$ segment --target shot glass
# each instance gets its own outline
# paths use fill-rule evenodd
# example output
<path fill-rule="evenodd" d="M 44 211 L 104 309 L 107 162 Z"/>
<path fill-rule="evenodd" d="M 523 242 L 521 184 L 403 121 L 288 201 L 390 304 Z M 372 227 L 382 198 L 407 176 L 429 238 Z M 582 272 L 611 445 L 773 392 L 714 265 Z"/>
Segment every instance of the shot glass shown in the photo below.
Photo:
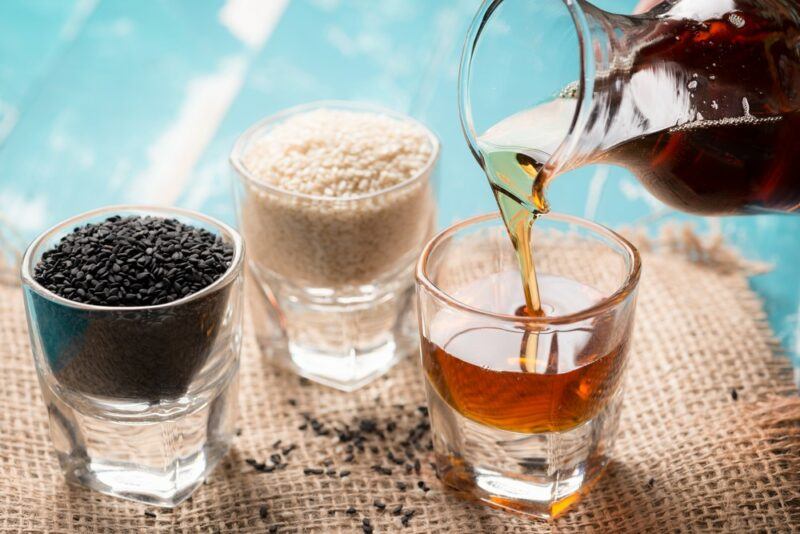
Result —
<path fill-rule="evenodd" d="M 513 246 L 498 215 L 479 216 L 449 227 L 431 240 L 423 251 L 416 272 L 423 372 L 430 413 L 438 475 L 445 485 L 466 496 L 497 507 L 545 518 L 557 516 L 573 505 L 601 474 L 609 459 L 615 436 L 622 397 L 622 378 L 628 355 L 640 268 L 639 252 L 621 236 L 597 224 L 567 215 L 550 214 L 535 221 L 532 240 L 544 316 L 524 315 L 524 293 Z"/>
<path fill-rule="evenodd" d="M 237 410 L 238 373 L 241 338 L 244 247 L 240 235 L 229 226 L 197 213 L 172 208 L 115 206 L 84 213 L 56 225 L 34 240 L 23 257 L 21 272 L 29 330 L 35 366 L 49 417 L 51 438 L 67 481 L 118 497 L 166 507 L 175 506 L 191 494 L 226 453 L 234 435 Z M 109 307 L 79 303 L 54 294 L 34 280 L 34 270 L 42 255 L 75 227 L 117 215 L 155 216 L 172 218 L 219 235 L 235 248 L 232 262 L 226 273 L 206 288 L 170 303 L 148 306 Z"/>
<path fill-rule="evenodd" d="M 413 271 L 417 256 L 435 229 L 434 171 L 439 154 L 439 143 L 435 135 L 413 119 L 382 108 L 360 103 L 331 101 L 295 107 L 256 123 L 238 139 L 229 158 L 235 175 L 237 206 L 240 228 L 248 244 L 248 299 L 253 313 L 255 332 L 261 351 L 274 362 L 312 380 L 345 391 L 355 390 L 386 372 L 404 355 L 414 352 L 418 338 L 413 310 Z M 270 130 L 293 115 L 323 108 L 375 113 L 416 124 L 426 131 L 431 154 L 424 168 L 404 182 L 379 191 L 346 198 L 305 194 L 285 190 L 258 180 L 247 167 L 246 156 L 251 146 Z"/>

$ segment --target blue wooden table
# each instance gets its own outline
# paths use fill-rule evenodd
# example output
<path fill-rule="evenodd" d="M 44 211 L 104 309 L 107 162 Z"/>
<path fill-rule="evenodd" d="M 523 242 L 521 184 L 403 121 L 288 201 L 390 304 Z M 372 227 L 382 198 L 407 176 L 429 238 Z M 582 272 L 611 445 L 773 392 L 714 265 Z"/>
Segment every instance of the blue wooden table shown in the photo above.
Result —
<path fill-rule="evenodd" d="M 174 204 L 198 210 L 233 221 L 227 155 L 236 136 L 254 120 L 289 106 L 313 100 L 339 98 L 371 101 L 417 116 L 439 134 L 443 144 L 440 178 L 440 225 L 495 208 L 482 173 L 470 155 L 461 134 L 456 107 L 456 75 L 463 35 L 479 0 L 167 0 L 135 3 L 122 0 L 4 0 L 0 5 L 0 233 L 20 248 L 40 230 L 75 213 L 111 203 L 149 203 Z M 753 287 L 762 295 L 775 333 L 800 366 L 798 307 L 800 300 L 800 216 L 763 216 L 714 220 L 729 241 L 750 257 L 772 263 L 773 269 L 752 279 Z M 613 226 L 648 221 L 652 227 L 673 219 L 694 221 L 702 229 L 710 222 L 671 213 L 651 198 L 626 171 L 595 166 L 553 185 L 552 202 L 558 210 L 588 216 Z M 599 5 L 629 12 L 634 0 L 604 0 Z"/>

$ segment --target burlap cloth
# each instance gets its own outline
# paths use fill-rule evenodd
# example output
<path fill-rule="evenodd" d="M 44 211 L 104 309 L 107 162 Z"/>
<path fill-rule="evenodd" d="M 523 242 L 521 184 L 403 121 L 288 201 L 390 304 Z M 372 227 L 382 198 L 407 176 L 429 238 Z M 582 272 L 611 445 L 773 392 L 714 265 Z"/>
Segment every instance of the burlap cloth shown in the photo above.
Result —
<path fill-rule="evenodd" d="M 361 531 L 362 519 L 369 518 L 376 532 L 399 530 L 411 532 L 481 532 L 566 531 L 635 532 L 669 531 L 800 532 L 800 410 L 787 361 L 779 356 L 759 301 L 749 288 L 744 271 L 688 261 L 683 254 L 645 253 L 636 329 L 627 379 L 627 391 L 615 459 L 598 485 L 572 512 L 550 524 L 510 515 L 465 502 L 447 493 L 437 481 L 423 451 L 420 476 L 386 460 L 386 448 L 401 452 L 400 442 L 425 419 L 418 407 L 425 401 L 416 358 L 409 358 L 376 383 L 349 395 L 304 382 L 263 362 L 251 337 L 245 343 L 241 373 L 241 433 L 225 461 L 189 501 L 170 512 L 127 502 L 64 484 L 50 444 L 46 415 L 34 372 L 19 287 L 0 286 L 0 531 L 266 531 L 273 525 L 280 531 Z M 363 454 L 356 451 L 352 463 L 346 463 L 347 449 L 335 433 L 317 435 L 346 423 L 357 425 L 362 418 L 372 418 L 383 430 L 393 420 L 398 428 L 385 432 L 385 441 L 369 433 Z M 245 461 L 249 458 L 262 462 L 291 443 L 297 447 L 286 456 L 287 468 L 261 474 Z M 416 511 L 405 530 L 392 511 L 399 504 Z M 391 477 L 374 471 L 374 464 L 392 468 Z M 304 474 L 304 468 L 322 468 L 324 474 Z M 319 423 L 304 425 L 303 411 Z M 383 512 L 372 505 L 376 498 L 387 505 Z M 419 479 L 432 489 L 426 493 L 417 486 Z M 408 483 L 404 492 L 396 482 Z"/>

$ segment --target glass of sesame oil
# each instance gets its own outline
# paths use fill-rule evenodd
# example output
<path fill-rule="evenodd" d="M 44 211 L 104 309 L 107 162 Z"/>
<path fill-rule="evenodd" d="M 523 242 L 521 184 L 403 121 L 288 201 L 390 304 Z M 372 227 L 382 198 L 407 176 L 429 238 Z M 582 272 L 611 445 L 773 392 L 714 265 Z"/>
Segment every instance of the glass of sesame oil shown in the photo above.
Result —
<path fill-rule="evenodd" d="M 119 497 L 167 507 L 175 506 L 190 496 L 226 453 L 233 437 L 237 406 L 239 354 L 241 346 L 243 239 L 227 225 L 197 213 L 171 208 L 116 206 L 88 212 L 65 221 L 44 232 L 26 249 L 21 272 L 33 356 L 50 422 L 51 439 L 67 481 Z"/>
<path fill-rule="evenodd" d="M 436 457 L 437 474 L 447 486 L 490 505 L 542 517 L 555 517 L 574 504 L 599 476 L 608 461 L 615 435 L 622 397 L 622 376 L 626 365 L 641 262 L 633 246 L 613 231 L 579 218 L 554 213 L 533 225 L 531 242 L 536 243 L 539 313 L 530 313 L 515 250 L 499 214 L 478 216 L 444 230 L 427 245 L 416 268 L 422 361 Z"/>

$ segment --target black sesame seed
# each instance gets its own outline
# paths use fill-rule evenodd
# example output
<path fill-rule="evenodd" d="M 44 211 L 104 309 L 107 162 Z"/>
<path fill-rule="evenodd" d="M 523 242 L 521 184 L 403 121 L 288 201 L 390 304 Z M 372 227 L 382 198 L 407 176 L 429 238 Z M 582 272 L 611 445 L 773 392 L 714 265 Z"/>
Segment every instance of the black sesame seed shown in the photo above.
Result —
<path fill-rule="evenodd" d="M 79 302 L 114 306 L 120 304 L 115 295 L 120 289 L 136 283 L 141 285 L 136 292 L 125 291 L 124 295 L 127 305 L 150 305 L 168 302 L 202 289 L 220 278 L 228 268 L 233 258 L 233 246 L 209 231 L 181 223 L 176 220 L 147 216 L 129 216 L 125 217 L 111 217 L 100 223 L 92 223 L 77 228 L 62 238 L 55 247 L 45 252 L 34 270 L 35 280 L 57 295 Z M 178 293 L 171 293 L 153 273 L 161 270 L 183 274 L 187 286 L 177 285 Z M 191 249 L 206 255 L 218 256 L 222 261 L 204 265 L 181 262 L 185 252 Z M 142 236 L 160 244 L 147 249 L 144 255 L 139 247 Z M 169 257 L 157 253 L 166 249 L 175 250 Z M 97 292 L 95 283 L 104 285 L 107 291 Z M 109 256 L 109 249 L 117 252 Z M 97 269 L 102 262 L 106 266 Z"/>
<path fill-rule="evenodd" d="M 230 291 L 229 286 L 219 288 L 181 306 L 179 311 L 168 309 L 149 310 L 145 313 L 95 314 L 65 310 L 45 309 L 45 299 L 34 296 L 33 305 L 39 314 L 47 314 L 48 323 L 54 326 L 53 335 L 59 336 L 46 358 L 52 363 L 61 384 L 91 395 L 155 402 L 184 395 L 213 350 L 227 309 Z M 223 276 L 233 261 L 233 246 L 212 233 L 174 220 L 157 217 L 125 216 L 77 227 L 43 255 L 34 270 L 34 278 L 49 291 L 75 302 L 94 305 L 118 307 L 166 304 L 204 289 L 210 284 L 202 275 L 208 275 L 212 283 Z M 184 261 L 174 262 L 164 250 L 167 246 L 180 252 L 195 249 L 220 256 L 222 261 L 200 267 Z M 162 274 L 175 270 L 176 276 L 168 279 Z M 144 254 L 145 248 L 153 248 L 153 255 Z M 162 259 L 156 257 L 157 252 L 164 252 Z M 179 292 L 173 282 L 182 285 Z"/>
<path fill-rule="evenodd" d="M 386 506 L 386 504 L 381 501 L 377 499 L 375 499 L 373 503 L 376 509 L 381 510 L 385 510 Z"/>
<path fill-rule="evenodd" d="M 313 468 L 304 468 L 303 472 L 304 472 L 305 475 L 321 475 L 325 472 L 324 471 L 323 469 Z"/>
<path fill-rule="evenodd" d="M 351 506 L 347 508 L 345 512 L 348 515 L 354 515 L 358 512 L 357 511 L 353 506 Z"/>
<path fill-rule="evenodd" d="M 339 472 L 339 477 L 342 478 L 349 476 L 351 472 L 348 470 L 343 470 Z"/>
<path fill-rule="evenodd" d="M 403 505 L 401 504 L 393 508 L 391 512 L 392 515 L 397 516 L 401 514 L 403 509 Z"/>
<path fill-rule="evenodd" d="M 379 465 L 374 465 L 370 467 L 374 471 L 380 474 L 382 474 L 388 476 L 392 475 L 392 469 Z"/>
<path fill-rule="evenodd" d="M 262 519 L 266 519 L 268 515 L 268 508 L 266 505 L 262 505 L 259 510 L 259 514 L 261 518 Z"/>
<path fill-rule="evenodd" d="M 370 519 L 365 517 L 365 518 L 362 519 L 362 524 L 366 526 L 371 526 L 371 522 Z"/>
<path fill-rule="evenodd" d="M 737 401 L 738 399 L 738 393 L 736 389 L 737 388 L 731 388 L 731 397 L 733 401 Z"/>
<path fill-rule="evenodd" d="M 157 516 L 157 514 L 151 511 L 145 511 L 144 514 L 146 517 L 151 518 L 156 518 Z"/>
<path fill-rule="evenodd" d="M 269 533 L 272 534 L 276 534 L 278 531 L 278 525 L 271 525 L 269 528 Z"/>
<path fill-rule="evenodd" d="M 395 483 L 395 486 L 401 491 L 406 491 L 407 487 L 407 485 L 405 482 L 399 481 Z"/>

